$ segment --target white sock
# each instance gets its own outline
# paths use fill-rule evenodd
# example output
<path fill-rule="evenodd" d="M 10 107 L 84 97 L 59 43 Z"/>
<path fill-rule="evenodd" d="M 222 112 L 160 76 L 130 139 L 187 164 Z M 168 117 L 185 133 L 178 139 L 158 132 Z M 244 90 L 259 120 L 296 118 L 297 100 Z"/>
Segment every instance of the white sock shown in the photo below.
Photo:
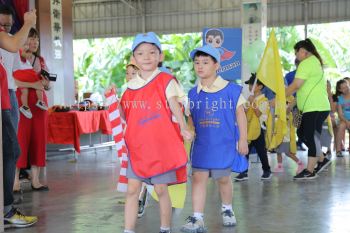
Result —
<path fill-rule="evenodd" d="M 229 210 L 233 211 L 233 209 L 232 204 L 227 205 L 223 204 L 222 205 L 222 211 Z"/>
<path fill-rule="evenodd" d="M 160 227 L 160 230 L 163 231 L 169 231 L 170 233 L 170 227 Z"/>
<path fill-rule="evenodd" d="M 203 220 L 204 216 L 204 214 L 203 213 L 195 212 L 194 211 L 193 217 L 194 217 L 199 220 Z"/>
<path fill-rule="evenodd" d="M 136 233 L 134 231 L 130 230 L 124 230 L 124 233 Z"/>

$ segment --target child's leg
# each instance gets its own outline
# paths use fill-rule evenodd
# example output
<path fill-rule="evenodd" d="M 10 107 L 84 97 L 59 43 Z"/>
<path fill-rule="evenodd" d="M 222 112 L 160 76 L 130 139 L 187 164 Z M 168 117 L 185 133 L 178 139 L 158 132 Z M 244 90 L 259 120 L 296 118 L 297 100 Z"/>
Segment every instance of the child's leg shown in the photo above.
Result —
<path fill-rule="evenodd" d="M 297 158 L 295 153 L 289 153 L 288 156 L 289 157 L 294 161 L 297 163 L 301 161 Z"/>
<path fill-rule="evenodd" d="M 154 187 L 159 200 L 160 210 L 160 216 L 161 228 L 167 229 L 166 228 L 170 229 L 171 224 L 172 208 L 171 202 L 168 190 L 168 185 L 166 184 L 155 184 Z"/>
<path fill-rule="evenodd" d="M 45 105 L 47 104 L 43 101 L 43 91 L 40 90 L 36 90 L 36 93 L 38 100 L 36 104 L 37 107 L 43 110 L 47 110 L 49 108 Z"/>
<path fill-rule="evenodd" d="M 192 199 L 193 209 L 194 213 L 204 213 L 204 209 L 206 200 L 206 193 L 207 185 L 209 174 L 209 172 L 205 171 L 197 171 L 193 173 L 192 180 Z"/>
<path fill-rule="evenodd" d="M 296 158 L 296 154 L 295 153 L 291 153 L 291 152 L 286 155 L 292 159 L 292 160 L 296 162 L 298 166 L 297 167 L 297 172 L 295 173 L 299 174 L 303 169 L 304 171 L 304 165 L 302 161 L 297 157 Z"/>
<path fill-rule="evenodd" d="M 336 138 L 337 136 L 336 144 L 337 142 L 336 147 L 337 157 L 339 153 L 341 153 L 342 148 L 341 148 L 342 146 L 343 138 L 346 128 L 346 123 L 345 123 L 341 121 L 338 126 L 337 133 Z"/>
<path fill-rule="evenodd" d="M 277 153 L 277 163 L 278 161 L 277 165 L 273 171 L 275 173 L 279 173 L 284 172 L 284 168 L 282 162 L 282 153 Z"/>
<path fill-rule="evenodd" d="M 39 101 L 43 102 L 43 91 L 42 90 L 38 90 L 37 88 L 36 93 L 36 95 Z"/>
<path fill-rule="evenodd" d="M 29 92 L 27 88 L 22 88 L 21 91 L 21 95 L 20 99 L 21 97 L 22 106 L 28 107 L 28 92 Z"/>
<path fill-rule="evenodd" d="M 222 206 L 221 213 L 223 220 L 223 225 L 226 226 L 232 226 L 236 225 L 236 219 L 234 215 L 232 204 L 233 194 L 233 187 L 231 177 L 230 175 L 226 176 L 223 176 L 218 179 L 220 194 L 222 202 Z"/>
<path fill-rule="evenodd" d="M 142 184 L 141 181 L 134 179 L 128 179 L 128 189 L 126 195 L 126 200 L 124 213 L 125 229 L 133 231 L 135 229 L 135 225 L 137 217 L 138 207 L 138 198 Z"/>
<path fill-rule="evenodd" d="M 230 176 L 226 176 L 219 178 L 218 181 L 220 193 L 221 198 L 223 206 L 224 205 L 232 205 L 233 193 L 233 188 L 232 181 Z"/>
<path fill-rule="evenodd" d="M 204 222 L 203 220 L 204 214 L 204 210 L 206 198 L 206 191 L 209 174 L 209 171 L 200 171 L 196 170 L 198 171 L 193 171 L 192 180 L 192 202 L 193 212 L 194 210 L 193 216 L 190 216 L 186 219 L 187 223 L 182 226 L 181 231 L 190 233 L 197 232 L 205 232 Z"/>
<path fill-rule="evenodd" d="M 335 151 L 335 147 L 337 144 L 337 135 L 336 137 L 338 128 L 336 122 L 332 117 L 333 136 L 334 142 L 333 147 L 333 151 Z"/>
<path fill-rule="evenodd" d="M 266 172 L 271 172 L 267 155 L 266 145 L 263 131 L 262 130 L 260 135 L 254 142 L 257 153 L 261 162 L 263 171 Z"/>
<path fill-rule="evenodd" d="M 278 164 L 282 164 L 282 153 L 277 153 L 277 160 Z"/>

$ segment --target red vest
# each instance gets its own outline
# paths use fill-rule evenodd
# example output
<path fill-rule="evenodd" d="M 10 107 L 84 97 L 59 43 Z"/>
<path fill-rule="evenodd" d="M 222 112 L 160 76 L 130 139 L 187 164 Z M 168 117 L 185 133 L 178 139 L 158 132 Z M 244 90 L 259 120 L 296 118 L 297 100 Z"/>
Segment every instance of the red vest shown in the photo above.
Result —
<path fill-rule="evenodd" d="M 173 170 L 177 170 L 178 183 L 186 182 L 186 169 L 187 157 L 180 132 L 179 124 L 172 122 L 172 114 L 166 100 L 166 89 L 169 83 L 174 77 L 168 74 L 162 72 L 156 77 L 143 87 L 135 90 L 129 89 L 126 90 L 121 100 L 121 106 L 125 114 L 126 122 L 127 126 L 126 130 L 125 139 L 128 149 L 131 166 L 136 175 L 143 178 L 148 178 L 163 174 Z"/>

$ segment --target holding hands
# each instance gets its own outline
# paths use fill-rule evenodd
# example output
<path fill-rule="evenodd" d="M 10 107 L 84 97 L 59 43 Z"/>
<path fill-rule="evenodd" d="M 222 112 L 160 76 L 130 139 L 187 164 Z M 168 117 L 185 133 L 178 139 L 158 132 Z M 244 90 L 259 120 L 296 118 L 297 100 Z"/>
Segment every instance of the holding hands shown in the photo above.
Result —
<path fill-rule="evenodd" d="M 188 128 L 185 128 L 181 129 L 181 134 L 185 140 L 191 141 L 192 140 L 194 136 L 193 132 L 187 129 Z"/>

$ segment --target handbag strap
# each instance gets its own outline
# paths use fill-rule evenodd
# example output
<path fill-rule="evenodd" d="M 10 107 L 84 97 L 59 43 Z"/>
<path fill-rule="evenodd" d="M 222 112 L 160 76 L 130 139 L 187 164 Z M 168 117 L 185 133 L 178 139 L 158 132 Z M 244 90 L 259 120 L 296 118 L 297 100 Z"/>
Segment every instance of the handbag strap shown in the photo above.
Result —
<path fill-rule="evenodd" d="M 35 63 L 35 62 L 37 58 L 37 57 L 34 53 L 34 59 L 32 65 L 33 68 Z"/>

